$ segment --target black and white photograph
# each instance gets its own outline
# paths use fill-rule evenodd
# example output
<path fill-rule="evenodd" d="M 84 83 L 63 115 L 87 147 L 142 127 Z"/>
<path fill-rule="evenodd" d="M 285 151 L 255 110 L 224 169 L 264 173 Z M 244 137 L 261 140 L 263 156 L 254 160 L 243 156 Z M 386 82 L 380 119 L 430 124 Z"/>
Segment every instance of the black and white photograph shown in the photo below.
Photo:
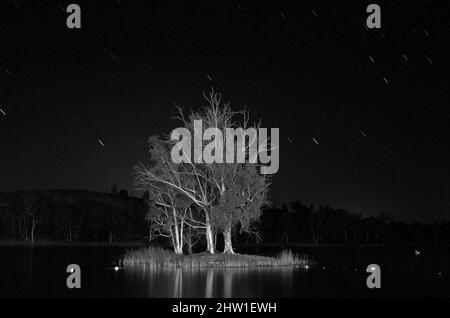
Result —
<path fill-rule="evenodd" d="M 181 0 L 47 0 L 1 0 L 0 5 L 0 299 L 145 299 L 169 313 L 193 313 L 203 316 L 215 313 L 274 313 L 313 299 L 409 299 L 450 297 L 449 113 L 450 91 L 450 1 L 425 0 L 373 1 Z"/>

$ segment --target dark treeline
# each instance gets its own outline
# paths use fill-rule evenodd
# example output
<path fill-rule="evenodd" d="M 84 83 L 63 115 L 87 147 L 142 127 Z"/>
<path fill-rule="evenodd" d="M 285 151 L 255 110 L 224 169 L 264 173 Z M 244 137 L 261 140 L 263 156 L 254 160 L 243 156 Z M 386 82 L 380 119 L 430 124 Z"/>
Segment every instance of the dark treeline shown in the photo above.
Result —
<path fill-rule="evenodd" d="M 363 217 L 362 213 L 355 214 L 343 209 L 335 209 L 328 206 L 306 206 L 297 200 L 288 205 L 284 204 L 282 208 L 267 208 L 262 215 L 260 227 L 263 234 L 265 243 L 280 243 L 284 244 L 297 243 L 309 243 L 314 245 L 335 244 L 356 245 L 375 244 L 398 245 L 448 245 L 450 241 L 450 221 L 443 221 L 431 224 L 417 223 L 408 224 L 396 221 L 391 217 L 385 214 L 380 214 L 375 217 Z"/>
<path fill-rule="evenodd" d="M 40 191 L 30 191 L 0 192 L 0 241 L 28 241 L 109 242 L 143 241 L 149 238 L 149 225 L 145 217 L 149 208 L 144 199 L 131 197 L 124 190 L 107 193 L 67 190 L 45 190 Z M 265 208 L 258 224 L 260 242 L 267 244 L 281 244 L 285 245 L 302 243 L 317 245 L 336 244 L 357 245 L 376 244 L 399 245 L 448 245 L 450 241 L 450 221 L 443 221 L 431 224 L 417 223 L 408 224 L 396 221 L 384 214 L 374 217 L 365 217 L 361 214 L 355 214 L 345 210 L 326 207 L 304 206 L 299 200 L 279 208 L 273 207 Z M 238 228 L 232 236 L 236 244 L 256 243 L 255 235 L 239 234 Z M 199 246 L 205 245 L 205 242 L 199 242 Z"/>
<path fill-rule="evenodd" d="M 20 191 L 5 193 L 0 193 L 0 240 L 33 241 L 40 240 L 79 242 L 114 242 L 141 239 L 146 227 L 144 219 L 146 208 L 143 200 L 128 196 L 125 190 L 118 192 L 113 188 L 112 193 L 101 193 L 86 191 L 60 190 L 32 191 Z"/>

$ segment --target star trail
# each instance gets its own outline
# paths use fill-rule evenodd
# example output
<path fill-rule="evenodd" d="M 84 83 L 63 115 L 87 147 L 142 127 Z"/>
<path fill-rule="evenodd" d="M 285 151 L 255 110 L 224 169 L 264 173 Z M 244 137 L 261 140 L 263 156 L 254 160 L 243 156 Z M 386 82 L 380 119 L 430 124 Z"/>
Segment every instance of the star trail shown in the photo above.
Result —
<path fill-rule="evenodd" d="M 280 170 L 273 180 L 269 198 L 275 205 L 297 199 L 308 204 L 336 206 L 371 215 L 383 212 L 403 220 L 434 220 L 448 217 L 448 104 L 449 98 L 448 71 L 448 4 L 439 1 L 379 2 L 382 12 L 381 30 L 366 28 L 366 1 L 321 1 L 317 3 L 238 1 L 201 2 L 196 7 L 180 1 L 132 1 L 128 4 L 118 1 L 103 2 L 79 1 L 82 12 L 81 29 L 67 29 L 66 24 L 68 1 L 33 2 L 16 0 L 2 2 L 0 9 L 0 106 L 0 191 L 47 188 L 106 190 L 113 183 L 139 196 L 133 185 L 132 169 L 136 162 L 148 159 L 146 141 L 149 136 L 169 131 L 175 127 L 176 103 L 188 109 L 198 109 L 203 103 L 202 94 L 214 87 L 232 107 L 248 109 L 252 121 L 262 119 L 264 127 L 280 127 Z"/>

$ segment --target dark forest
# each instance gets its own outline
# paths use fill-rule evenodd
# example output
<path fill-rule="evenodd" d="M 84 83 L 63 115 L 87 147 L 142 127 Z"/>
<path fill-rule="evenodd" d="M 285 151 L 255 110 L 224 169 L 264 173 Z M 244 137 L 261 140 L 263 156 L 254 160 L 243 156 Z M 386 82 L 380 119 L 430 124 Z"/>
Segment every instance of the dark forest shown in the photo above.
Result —
<path fill-rule="evenodd" d="M 151 241 L 157 244 L 166 244 L 168 241 L 153 237 L 148 233 L 151 227 L 150 220 L 144 221 L 148 207 L 145 198 L 130 197 L 125 189 L 118 191 L 114 185 L 108 193 L 85 191 L 63 190 L 21 191 L 0 193 L 0 240 L 20 242 L 96 242 L 115 243 L 135 241 L 144 243 Z M 383 213 L 375 217 L 367 217 L 360 213 L 356 214 L 346 210 L 327 206 L 308 206 L 299 201 L 295 201 L 280 207 L 270 206 L 263 209 L 261 219 L 256 225 L 256 232 L 252 235 L 239 233 L 238 227 L 232 235 L 236 246 L 250 244 L 277 244 L 288 245 L 305 244 L 318 246 L 335 244 L 346 245 L 390 245 L 415 246 L 419 245 L 436 246 L 447 246 L 450 241 L 450 221 L 444 221 L 433 223 L 406 223 L 398 221 Z M 195 247 L 200 250 L 204 244 L 200 239 Z M 219 236 L 217 244 L 221 245 Z"/>

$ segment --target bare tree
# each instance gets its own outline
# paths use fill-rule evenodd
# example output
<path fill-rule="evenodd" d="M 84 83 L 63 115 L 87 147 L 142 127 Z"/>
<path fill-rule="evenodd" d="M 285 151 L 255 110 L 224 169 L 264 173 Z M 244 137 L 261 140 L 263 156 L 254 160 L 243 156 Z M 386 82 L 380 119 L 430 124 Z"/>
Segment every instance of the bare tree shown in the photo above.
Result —
<path fill-rule="evenodd" d="M 208 105 L 201 111 L 190 115 L 190 123 L 185 122 L 186 126 L 192 129 L 194 120 L 202 120 L 203 129 L 216 128 L 222 133 L 223 140 L 215 138 L 212 142 L 216 151 L 218 150 L 228 155 L 232 153 L 234 157 L 232 162 L 226 162 L 222 157 L 222 162 L 202 163 L 202 169 L 207 177 L 215 197 L 211 210 L 212 222 L 215 227 L 222 231 L 224 238 L 224 253 L 234 253 L 232 246 L 232 230 L 235 225 L 241 223 L 241 230 L 256 234 L 253 229 L 252 223 L 259 218 L 262 205 L 266 203 L 265 199 L 269 183 L 268 178 L 258 172 L 258 165 L 257 161 L 258 151 L 267 148 L 268 140 L 260 140 L 258 149 L 257 130 L 260 126 L 260 122 L 250 127 L 248 114 L 245 110 L 241 111 L 232 111 L 228 103 L 221 103 L 221 95 L 212 90 L 208 96 L 204 95 Z M 245 163 L 238 160 L 240 155 L 244 155 Z M 232 152 L 225 148 L 233 146 Z M 184 119 L 184 115 L 178 118 Z"/>
<path fill-rule="evenodd" d="M 269 182 L 268 178 L 258 172 L 257 152 L 268 147 L 268 140 L 259 140 L 259 148 L 256 131 L 260 124 L 248 127 L 248 113 L 244 111 L 234 112 L 229 105 L 221 103 L 221 95 L 216 93 L 212 90 L 208 96 L 204 95 L 207 104 L 200 112 L 192 112 L 187 120 L 182 108 L 177 106 L 179 114 L 175 118 L 181 121 L 184 127 L 204 146 L 215 149 L 215 154 L 222 153 L 222 160 L 215 160 L 211 162 L 204 162 L 191 157 L 191 153 L 187 153 L 182 149 L 182 155 L 185 160 L 177 164 L 172 161 L 170 156 L 172 147 L 175 143 L 168 138 L 163 140 L 158 137 L 149 138 L 151 165 L 138 164 L 135 169 L 136 175 L 136 184 L 139 188 L 147 190 L 152 188 L 162 210 L 165 222 L 169 219 L 166 209 L 173 208 L 173 227 L 178 230 L 172 237 L 177 245 L 182 237 L 176 235 L 180 229 L 177 221 L 183 216 L 183 223 L 192 228 L 204 230 L 208 252 L 214 253 L 216 241 L 213 234 L 214 229 L 222 232 L 225 243 L 224 253 L 234 253 L 231 239 L 233 227 L 240 224 L 240 230 L 253 233 L 252 223 L 258 219 L 260 214 L 259 210 L 265 202 Z M 184 196 L 194 204 L 203 214 L 203 221 L 185 218 L 184 214 L 177 213 L 172 199 L 173 194 Z M 216 138 L 211 141 L 203 140 L 204 130 L 211 128 L 225 138 Z M 226 149 L 231 145 L 234 158 L 231 162 L 224 162 L 223 155 Z M 203 127 L 195 127 L 200 119 Z M 247 158 L 247 162 L 238 159 L 239 156 Z M 235 138 L 241 141 L 235 144 Z"/>
<path fill-rule="evenodd" d="M 208 252 L 214 253 L 208 207 L 211 203 L 208 194 L 208 181 L 194 165 L 178 164 L 173 163 L 170 157 L 170 150 L 169 142 L 163 141 L 156 137 L 149 137 L 149 143 L 151 158 L 151 165 L 138 164 L 135 168 L 136 177 L 135 182 L 140 189 L 148 190 L 153 197 L 154 202 L 153 206 L 153 212 L 149 217 L 153 220 L 158 231 L 158 235 L 162 235 L 171 237 L 177 253 L 182 253 L 184 225 L 198 229 L 204 229 L 206 234 L 208 245 Z M 189 208 L 189 204 L 184 204 L 180 211 L 177 205 L 181 200 L 182 196 L 191 203 L 197 205 L 204 214 L 205 221 L 203 222 L 188 217 Z"/>

